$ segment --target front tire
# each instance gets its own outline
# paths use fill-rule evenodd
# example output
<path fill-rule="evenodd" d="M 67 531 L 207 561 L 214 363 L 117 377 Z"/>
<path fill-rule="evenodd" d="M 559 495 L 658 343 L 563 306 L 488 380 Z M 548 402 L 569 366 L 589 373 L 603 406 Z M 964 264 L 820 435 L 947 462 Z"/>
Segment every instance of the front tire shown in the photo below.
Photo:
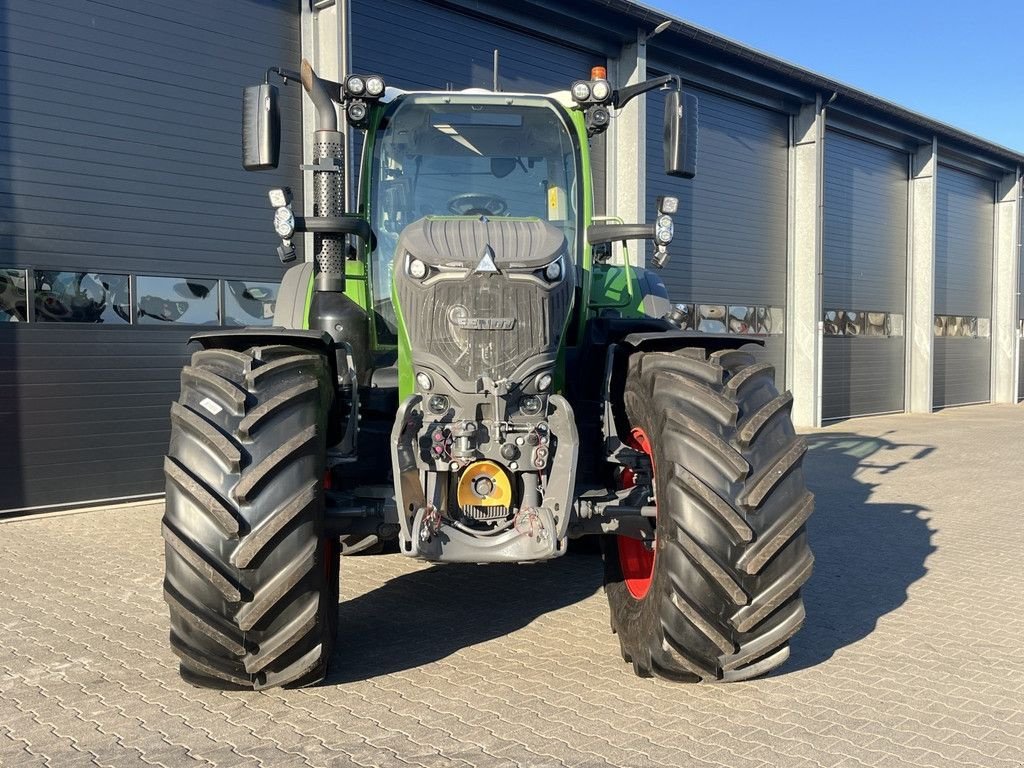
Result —
<path fill-rule="evenodd" d="M 338 597 L 338 544 L 324 534 L 324 472 L 328 410 L 334 393 L 324 358 L 290 346 L 264 346 L 242 352 L 216 349 L 197 352 L 181 374 L 181 396 L 171 409 L 172 432 L 166 461 L 166 506 L 162 529 L 166 545 L 165 597 L 170 609 L 170 645 L 180 660 L 181 677 L 199 687 L 245 689 L 308 685 L 324 678 L 334 639 Z"/>
<path fill-rule="evenodd" d="M 657 513 L 656 538 L 653 550 L 634 540 L 611 537 L 605 544 L 605 587 L 610 606 L 612 627 L 619 635 L 623 657 L 639 676 L 657 676 L 682 682 L 719 682 L 751 679 L 772 670 L 789 658 L 788 642 L 804 622 L 804 608 L 799 589 L 810 575 L 813 561 L 803 525 L 813 509 L 813 497 L 805 486 L 801 465 L 806 443 L 795 435 L 789 414 L 793 397 L 776 391 L 771 366 L 735 349 L 707 355 L 701 348 L 636 354 L 630 361 L 623 399 L 633 445 L 651 457 Z"/>

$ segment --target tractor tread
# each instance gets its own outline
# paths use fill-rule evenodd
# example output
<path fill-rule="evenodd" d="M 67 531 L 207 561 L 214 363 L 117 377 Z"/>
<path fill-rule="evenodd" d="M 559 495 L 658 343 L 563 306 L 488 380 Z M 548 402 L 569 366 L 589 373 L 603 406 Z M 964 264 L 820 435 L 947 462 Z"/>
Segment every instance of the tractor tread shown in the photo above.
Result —
<path fill-rule="evenodd" d="M 208 617 L 204 616 L 200 610 L 177 595 L 173 588 L 165 584 L 164 593 L 164 598 L 170 607 L 173 614 L 195 631 L 202 633 L 222 646 L 232 655 L 240 657 L 245 655 L 246 649 L 238 639 L 232 636 L 233 626 L 230 630 L 220 622 L 215 622 Z"/>
<path fill-rule="evenodd" d="M 744 351 L 727 350 L 707 355 L 702 349 L 673 352 L 637 352 L 629 362 L 622 399 L 628 424 L 645 432 L 653 448 L 654 493 L 658 506 L 656 547 L 650 584 L 638 599 L 625 584 L 617 543 L 605 543 L 605 588 L 623 654 L 640 676 L 656 675 L 672 681 L 717 683 L 751 679 L 769 672 L 789 658 L 788 642 L 805 621 L 800 589 L 812 573 L 813 559 L 804 530 L 815 500 L 804 482 L 802 465 L 807 443 L 795 435 L 789 415 L 792 396 L 775 392 L 773 367 Z M 699 366 L 724 371 L 717 381 Z"/>
<path fill-rule="evenodd" d="M 162 536 L 169 546 L 186 562 L 190 565 L 221 593 L 228 602 L 240 602 L 242 597 L 238 586 L 213 563 L 211 557 L 190 543 L 187 539 L 171 528 L 165 521 L 162 526 Z"/>
<path fill-rule="evenodd" d="M 333 388 L 327 363 L 319 356 L 289 345 L 253 346 L 243 353 L 230 350 L 206 350 L 193 356 L 193 364 L 182 377 L 182 394 L 172 409 L 171 439 L 165 465 L 167 498 L 162 526 L 166 556 L 164 595 L 170 615 L 170 641 L 184 680 L 197 687 L 252 690 L 314 683 L 326 675 L 337 623 L 338 548 L 325 529 L 323 480 L 326 469 L 327 431 Z M 207 397 L 222 408 L 204 411 L 200 401 Z"/>
<path fill-rule="evenodd" d="M 781 413 L 789 413 L 793 402 L 793 395 L 787 391 L 761 407 L 742 423 L 737 435 L 737 442 L 741 448 L 748 448 L 757 438 L 761 431 L 773 417 Z"/>
<path fill-rule="evenodd" d="M 781 481 L 802 459 L 807 449 L 807 442 L 801 438 L 795 438 L 785 449 L 781 451 L 766 469 L 751 479 L 746 490 L 740 495 L 740 504 L 746 508 L 752 510 L 759 508 L 771 492 Z"/>
<path fill-rule="evenodd" d="M 222 529 L 229 535 L 236 536 L 240 531 L 239 521 L 224 502 L 201 481 L 176 460 L 166 455 L 164 462 L 165 477 L 170 481 L 219 524 Z"/>
<path fill-rule="evenodd" d="M 291 457 L 312 442 L 317 435 L 317 431 L 315 425 L 310 425 L 289 439 L 245 473 L 233 489 L 233 495 L 240 502 L 248 501 Z"/>
<path fill-rule="evenodd" d="M 189 386 L 195 386 L 202 391 L 204 389 L 218 396 L 229 405 L 233 413 L 238 414 L 242 412 L 248 395 L 239 386 L 219 373 L 204 367 L 192 366 L 186 366 L 181 373 L 181 384 L 183 389 Z"/>
<path fill-rule="evenodd" d="M 710 511 L 716 517 L 725 523 L 726 527 L 734 534 L 734 538 L 740 542 L 751 542 L 754 537 L 754 530 L 738 512 L 716 492 L 692 473 L 680 465 L 675 465 L 673 469 L 673 477 L 671 481 L 685 494 Z"/>
<path fill-rule="evenodd" d="M 814 496 L 808 491 L 799 503 L 791 509 L 790 513 L 776 520 L 740 558 L 738 563 L 742 570 L 751 575 L 759 574 L 770 559 L 795 537 L 812 512 L 814 505 Z"/>
<path fill-rule="evenodd" d="M 253 629 L 303 578 L 313 567 L 315 558 L 316 542 L 312 541 L 286 566 L 269 579 L 265 586 L 255 593 L 252 600 L 246 604 L 237 612 L 236 619 L 239 627 L 246 631 Z"/>
<path fill-rule="evenodd" d="M 229 472 L 236 472 L 240 471 L 242 456 L 238 446 L 220 432 L 215 425 L 206 420 L 202 415 L 187 406 L 174 402 L 171 406 L 170 417 L 172 423 L 184 429 L 192 431 L 198 440 L 213 450 Z"/>
<path fill-rule="evenodd" d="M 272 515 L 268 517 L 257 527 L 251 531 L 234 551 L 231 558 L 232 564 L 239 568 L 247 568 L 256 557 L 265 549 L 272 539 L 315 501 L 318 490 L 318 483 L 314 481 L 296 493 Z"/>
<path fill-rule="evenodd" d="M 251 410 L 241 421 L 238 426 L 238 431 L 241 436 L 248 438 L 260 423 L 294 403 L 296 399 L 310 392 L 318 391 L 318 385 L 316 381 L 307 381 L 296 385 L 276 395 L 271 399 Z"/>

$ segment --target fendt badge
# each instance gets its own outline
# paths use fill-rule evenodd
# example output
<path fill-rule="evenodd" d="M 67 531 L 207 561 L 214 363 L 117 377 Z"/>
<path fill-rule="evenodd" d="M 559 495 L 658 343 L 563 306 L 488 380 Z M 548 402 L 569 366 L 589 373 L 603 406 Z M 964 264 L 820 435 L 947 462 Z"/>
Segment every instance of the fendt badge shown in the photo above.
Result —
<path fill-rule="evenodd" d="M 462 305 L 455 305 L 449 311 L 449 320 L 456 327 L 469 330 L 513 330 L 515 323 L 515 317 L 471 317 L 466 307 Z"/>

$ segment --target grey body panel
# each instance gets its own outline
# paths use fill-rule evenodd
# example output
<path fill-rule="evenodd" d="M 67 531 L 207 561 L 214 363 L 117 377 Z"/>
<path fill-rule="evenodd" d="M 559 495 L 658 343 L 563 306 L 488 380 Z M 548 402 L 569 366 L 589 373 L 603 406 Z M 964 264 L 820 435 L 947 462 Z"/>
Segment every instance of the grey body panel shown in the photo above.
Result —
<path fill-rule="evenodd" d="M 908 212 L 908 155 L 836 132 L 827 133 L 825 155 L 825 185 L 823 310 L 837 309 L 893 313 L 905 316 Z M 822 418 L 826 420 L 852 416 L 903 411 L 905 407 L 905 337 L 827 337 L 823 340 L 822 375 Z"/>
<path fill-rule="evenodd" d="M 690 181 L 665 176 L 661 162 L 664 107 L 664 98 L 658 91 L 647 95 L 647 219 L 653 221 L 655 197 L 668 194 L 679 198 L 675 238 L 670 248 L 672 259 L 660 273 L 672 301 L 742 306 L 757 305 L 780 307 L 786 306 L 786 283 L 788 228 L 788 168 L 789 118 L 785 115 L 697 89 L 690 89 L 699 96 L 699 133 L 697 175 Z M 785 353 L 784 336 L 766 336 L 764 348 L 749 348 L 759 359 L 776 365 L 776 382 L 783 388 Z"/>
<path fill-rule="evenodd" d="M 134 3 L 97 3 L 74 0 L 58 4 L 13 0 L 5 3 L 0 49 L 4 86 L 0 91 L 0 265 L 106 273 L 278 280 L 282 274 L 265 189 L 286 182 L 300 195 L 299 88 L 280 89 L 285 120 L 280 171 L 252 174 L 242 171 L 239 128 L 242 87 L 260 81 L 268 64 L 295 65 L 299 62 L 299 2 L 239 0 L 147 4 L 144 15 Z M 0 328 L 0 418 L 4 433 L 0 454 L 5 480 L 0 486 L 0 510 L 157 494 L 163 491 L 162 460 L 169 436 L 168 407 L 177 394 L 179 373 L 193 326 L 103 326 L 43 322 L 25 328 L 4 322 Z"/>
<path fill-rule="evenodd" d="M 935 314 L 991 318 L 991 300 L 995 205 L 995 182 L 940 164 L 938 175 L 937 192 L 935 277 Z M 946 406 L 990 401 L 990 338 L 960 338 L 936 337 L 933 358 L 933 407 L 940 408 Z"/>
<path fill-rule="evenodd" d="M 285 273 L 278 294 L 274 315 L 274 326 L 292 329 L 303 329 L 307 323 L 306 313 L 308 308 L 306 304 L 309 293 L 309 287 L 314 271 L 314 266 L 312 262 L 303 262 L 292 267 Z"/>
<path fill-rule="evenodd" d="M 874 338 L 858 336 L 854 337 L 825 337 L 823 341 L 822 364 L 822 419 L 826 421 L 848 417 L 897 412 L 905 410 L 904 383 L 905 337 Z"/>

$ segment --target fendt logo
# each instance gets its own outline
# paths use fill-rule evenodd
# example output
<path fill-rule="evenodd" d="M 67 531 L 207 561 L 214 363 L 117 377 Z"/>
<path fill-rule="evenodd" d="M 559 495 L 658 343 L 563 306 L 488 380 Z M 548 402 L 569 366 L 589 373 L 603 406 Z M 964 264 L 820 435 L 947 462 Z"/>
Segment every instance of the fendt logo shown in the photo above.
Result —
<path fill-rule="evenodd" d="M 513 330 L 515 323 L 515 317 L 471 317 L 467 308 L 462 305 L 455 305 L 448 312 L 451 324 L 461 329 L 474 330 Z"/>

